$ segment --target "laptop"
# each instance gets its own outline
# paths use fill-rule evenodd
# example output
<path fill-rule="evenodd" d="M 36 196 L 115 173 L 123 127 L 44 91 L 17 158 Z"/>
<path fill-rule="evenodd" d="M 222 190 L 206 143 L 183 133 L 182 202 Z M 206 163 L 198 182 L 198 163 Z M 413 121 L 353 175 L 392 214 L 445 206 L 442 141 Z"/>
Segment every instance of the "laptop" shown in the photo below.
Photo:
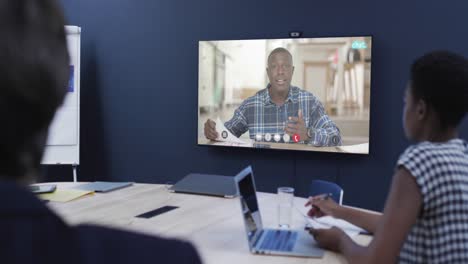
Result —
<path fill-rule="evenodd" d="M 205 195 L 218 196 L 229 198 L 237 197 L 237 191 L 234 180 L 233 176 L 212 175 L 208 174 L 190 173 L 171 187 L 168 189 L 173 192 Z"/>
<path fill-rule="evenodd" d="M 249 247 L 251 252 L 257 254 L 278 255 L 304 257 L 314 257 L 319 258 L 324 256 L 324 249 L 319 248 L 312 236 L 304 230 L 271 229 L 263 228 L 262 220 L 260 215 L 256 193 L 255 183 L 252 168 L 249 166 L 235 176 L 234 180 L 238 189 L 247 237 Z"/>
<path fill-rule="evenodd" d="M 102 193 L 108 192 L 127 187 L 133 185 L 133 182 L 107 182 L 95 181 L 97 182 L 93 182 L 77 186 L 76 189 L 91 191 L 100 192 L 104 192 Z"/>

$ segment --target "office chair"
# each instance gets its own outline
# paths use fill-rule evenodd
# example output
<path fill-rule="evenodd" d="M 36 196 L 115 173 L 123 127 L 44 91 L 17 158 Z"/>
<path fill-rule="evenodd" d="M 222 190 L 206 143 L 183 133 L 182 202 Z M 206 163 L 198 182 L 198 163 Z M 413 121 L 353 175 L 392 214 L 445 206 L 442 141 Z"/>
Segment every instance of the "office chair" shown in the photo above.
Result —
<path fill-rule="evenodd" d="M 310 186 L 310 191 L 309 195 L 314 196 L 322 194 L 326 194 L 331 193 L 331 198 L 337 203 L 341 205 L 342 203 L 344 192 L 342 188 L 338 185 L 332 182 L 320 180 L 313 180 Z"/>

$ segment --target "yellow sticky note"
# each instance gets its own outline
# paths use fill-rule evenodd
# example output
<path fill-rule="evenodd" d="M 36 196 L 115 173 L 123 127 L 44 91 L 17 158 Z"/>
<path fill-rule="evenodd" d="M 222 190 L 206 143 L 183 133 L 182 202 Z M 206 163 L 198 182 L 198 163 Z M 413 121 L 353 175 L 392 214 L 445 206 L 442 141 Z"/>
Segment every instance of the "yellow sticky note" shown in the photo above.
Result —
<path fill-rule="evenodd" d="M 95 192 L 90 191 L 86 191 L 73 189 L 61 189 L 57 188 L 56 192 L 51 193 L 39 194 L 39 198 L 44 200 L 48 200 L 56 202 L 67 202 L 78 198 L 89 194 L 93 194 Z"/>

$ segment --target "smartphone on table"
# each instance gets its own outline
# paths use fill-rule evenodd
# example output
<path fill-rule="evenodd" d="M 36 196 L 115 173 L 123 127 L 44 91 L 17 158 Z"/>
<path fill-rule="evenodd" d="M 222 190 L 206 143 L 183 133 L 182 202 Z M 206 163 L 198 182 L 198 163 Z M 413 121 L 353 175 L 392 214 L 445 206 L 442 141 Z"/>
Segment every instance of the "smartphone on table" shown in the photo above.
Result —
<path fill-rule="evenodd" d="M 32 192 L 38 194 L 47 193 L 51 193 L 55 191 L 56 189 L 56 185 L 52 184 L 47 184 L 49 185 L 30 185 L 29 187 Z"/>

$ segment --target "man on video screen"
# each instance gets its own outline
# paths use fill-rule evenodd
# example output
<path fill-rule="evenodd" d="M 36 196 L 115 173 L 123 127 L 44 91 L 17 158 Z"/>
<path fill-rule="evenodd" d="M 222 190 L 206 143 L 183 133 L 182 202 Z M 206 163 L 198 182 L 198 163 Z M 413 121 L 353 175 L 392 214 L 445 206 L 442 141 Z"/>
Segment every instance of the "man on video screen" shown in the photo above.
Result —
<path fill-rule="evenodd" d="M 341 137 L 339 129 L 327 115 L 321 103 L 312 93 L 291 85 L 291 81 L 294 71 L 293 61 L 291 53 L 284 48 L 276 48 L 268 56 L 267 74 L 269 79 L 269 83 L 266 88 L 259 91 L 253 96 L 248 98 L 236 109 L 232 118 L 223 125 L 234 135 L 238 137 L 248 131 L 250 138 L 258 141 L 295 142 L 317 146 L 336 146 L 341 145 Z M 216 129 L 216 123 L 209 118 L 204 125 L 204 133 L 207 139 L 215 140 L 218 136 Z"/>

